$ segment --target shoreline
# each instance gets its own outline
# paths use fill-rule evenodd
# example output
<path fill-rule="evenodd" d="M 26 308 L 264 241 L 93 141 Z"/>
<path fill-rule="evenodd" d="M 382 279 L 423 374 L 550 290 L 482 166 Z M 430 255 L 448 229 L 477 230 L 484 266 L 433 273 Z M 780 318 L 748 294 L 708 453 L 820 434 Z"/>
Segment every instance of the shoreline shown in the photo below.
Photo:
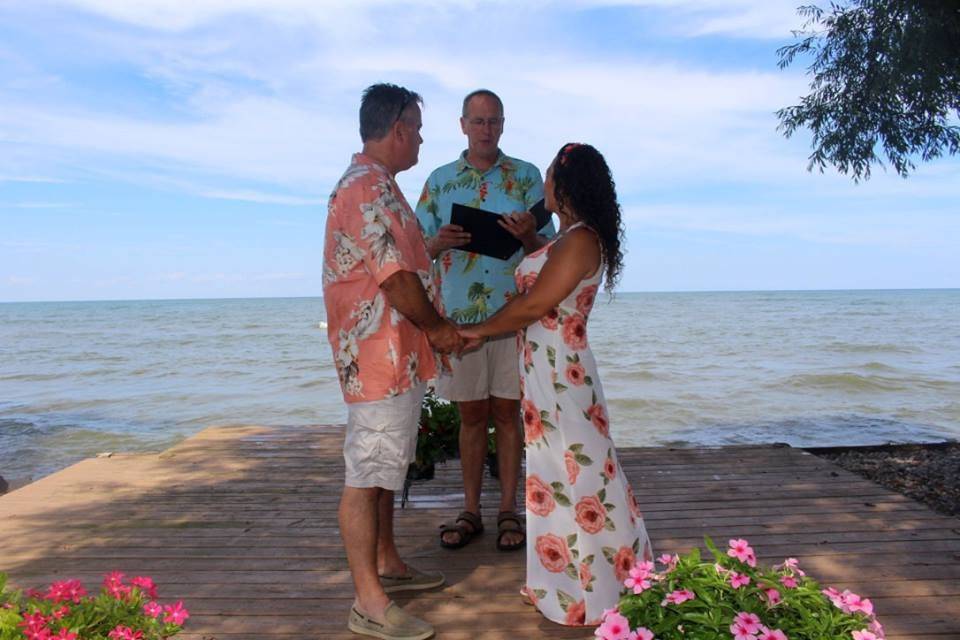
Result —
<path fill-rule="evenodd" d="M 808 452 L 897 493 L 917 501 L 938 513 L 954 517 L 960 517 L 960 441 L 945 441 L 933 443 L 893 444 L 872 446 L 846 447 L 804 448 Z"/>

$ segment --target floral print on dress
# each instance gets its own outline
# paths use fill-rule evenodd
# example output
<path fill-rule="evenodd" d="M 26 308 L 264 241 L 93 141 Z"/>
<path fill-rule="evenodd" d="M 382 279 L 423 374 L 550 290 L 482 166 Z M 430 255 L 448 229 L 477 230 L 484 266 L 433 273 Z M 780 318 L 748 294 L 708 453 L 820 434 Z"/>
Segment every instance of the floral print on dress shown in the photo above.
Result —
<path fill-rule="evenodd" d="M 528 543 L 525 593 L 546 618 L 564 625 L 581 625 L 600 620 L 604 610 L 616 606 L 624 579 L 637 559 L 652 560 L 652 549 L 634 493 L 617 460 L 610 432 L 605 400 L 588 338 L 587 325 L 602 275 L 602 270 L 582 281 L 567 298 L 541 320 L 518 332 L 523 418 L 527 460 L 526 499 Z M 518 293 L 526 293 L 534 283 L 550 252 L 552 243 L 527 256 L 515 270 Z"/>
<path fill-rule="evenodd" d="M 398 271 L 409 271 L 417 274 L 429 298 L 442 313 L 431 264 L 417 220 L 393 179 L 385 168 L 363 154 L 356 154 L 330 198 L 326 228 L 323 265 L 323 297 L 327 315 L 328 335 L 344 398 L 348 402 L 373 401 L 403 393 L 436 374 L 435 357 L 425 335 L 391 306 L 380 287 L 382 282 Z"/>

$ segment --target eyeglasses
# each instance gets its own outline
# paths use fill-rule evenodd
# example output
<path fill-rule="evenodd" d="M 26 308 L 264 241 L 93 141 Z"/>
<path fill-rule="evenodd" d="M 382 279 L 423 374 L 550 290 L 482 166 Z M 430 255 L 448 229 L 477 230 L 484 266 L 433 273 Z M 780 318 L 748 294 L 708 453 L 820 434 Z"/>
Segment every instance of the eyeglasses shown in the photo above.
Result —
<path fill-rule="evenodd" d="M 481 128 L 486 125 L 496 129 L 502 127 L 504 120 L 503 116 L 496 118 L 487 118 L 489 119 L 478 118 L 468 119 L 468 124 L 475 128 Z"/>
<path fill-rule="evenodd" d="M 413 102 L 415 93 L 405 89 L 404 93 L 404 97 L 402 101 L 398 112 L 394 122 L 400 121 L 406 108 Z"/>

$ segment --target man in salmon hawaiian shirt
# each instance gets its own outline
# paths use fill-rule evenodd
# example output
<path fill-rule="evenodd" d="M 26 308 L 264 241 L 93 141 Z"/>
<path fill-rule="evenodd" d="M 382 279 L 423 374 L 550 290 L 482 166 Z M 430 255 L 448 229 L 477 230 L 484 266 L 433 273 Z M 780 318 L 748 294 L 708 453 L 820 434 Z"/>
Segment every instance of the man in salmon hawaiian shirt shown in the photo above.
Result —
<path fill-rule="evenodd" d="M 483 88 L 465 96 L 460 124 L 469 146 L 458 159 L 431 172 L 416 209 L 427 239 L 427 246 L 441 282 L 443 303 L 450 318 L 457 323 L 483 322 L 515 294 L 514 271 L 522 256 L 542 246 L 555 232 L 552 221 L 538 234 L 533 216 L 527 211 L 544 196 L 540 171 L 532 164 L 504 155 L 498 146 L 504 123 L 503 105 L 498 95 Z M 516 510 L 515 498 L 520 466 L 521 441 L 519 429 L 519 358 L 514 334 L 486 341 L 480 348 L 451 359 L 452 372 L 438 377 L 439 395 L 457 403 L 461 419 L 459 440 L 465 497 L 464 511 L 441 529 L 441 545 L 451 548 L 461 547 L 483 529 L 479 504 L 484 461 L 487 454 L 487 426 L 490 419 L 494 420 L 501 492 L 496 547 L 502 550 L 522 549 L 526 538 Z M 506 261 L 456 249 L 471 238 L 460 226 L 450 224 L 451 207 L 454 202 L 501 214 L 500 224 L 524 245 Z"/>
<path fill-rule="evenodd" d="M 436 375 L 435 353 L 459 352 L 463 345 L 453 325 L 441 315 L 429 259 L 419 224 L 393 177 L 416 164 L 421 142 L 420 95 L 395 85 L 377 84 L 364 91 L 360 111 L 360 132 L 363 145 L 330 197 L 324 249 L 323 288 L 329 339 L 349 414 L 344 446 L 345 482 L 339 509 L 339 526 L 357 594 L 347 624 L 356 633 L 389 639 L 421 640 L 433 636 L 432 626 L 400 609 L 386 594 L 399 591 L 427 589 L 444 584 L 442 573 L 422 573 L 402 561 L 395 546 L 393 530 L 394 492 L 403 486 L 408 466 L 414 459 L 418 422 L 426 381 Z"/>

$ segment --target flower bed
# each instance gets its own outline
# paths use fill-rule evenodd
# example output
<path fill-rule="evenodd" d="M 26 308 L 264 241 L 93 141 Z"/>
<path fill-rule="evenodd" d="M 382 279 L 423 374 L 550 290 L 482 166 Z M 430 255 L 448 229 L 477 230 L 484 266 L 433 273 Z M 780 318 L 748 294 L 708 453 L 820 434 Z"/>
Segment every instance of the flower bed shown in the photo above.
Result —
<path fill-rule="evenodd" d="M 95 596 L 89 595 L 79 579 L 55 582 L 45 591 L 30 590 L 26 594 L 6 588 L 6 576 L 0 573 L 0 640 L 157 640 L 174 636 L 180 631 L 189 614 L 181 601 L 165 605 L 159 602 L 156 586 L 151 578 L 139 575 L 126 583 L 124 573 L 114 572 L 105 576 L 100 593 Z"/>
<path fill-rule="evenodd" d="M 800 569 L 797 560 L 790 558 L 766 571 L 757 568 L 756 554 L 745 539 L 730 540 L 727 552 L 722 554 L 708 537 L 704 541 L 714 557 L 713 561 L 702 561 L 698 549 L 684 556 L 661 556 L 658 560 L 663 568 L 657 571 L 653 562 L 637 562 L 624 582 L 626 589 L 616 608 L 606 611 L 595 634 L 603 640 L 883 640 L 883 627 L 875 617 L 872 602 L 851 592 L 823 589 Z"/>

